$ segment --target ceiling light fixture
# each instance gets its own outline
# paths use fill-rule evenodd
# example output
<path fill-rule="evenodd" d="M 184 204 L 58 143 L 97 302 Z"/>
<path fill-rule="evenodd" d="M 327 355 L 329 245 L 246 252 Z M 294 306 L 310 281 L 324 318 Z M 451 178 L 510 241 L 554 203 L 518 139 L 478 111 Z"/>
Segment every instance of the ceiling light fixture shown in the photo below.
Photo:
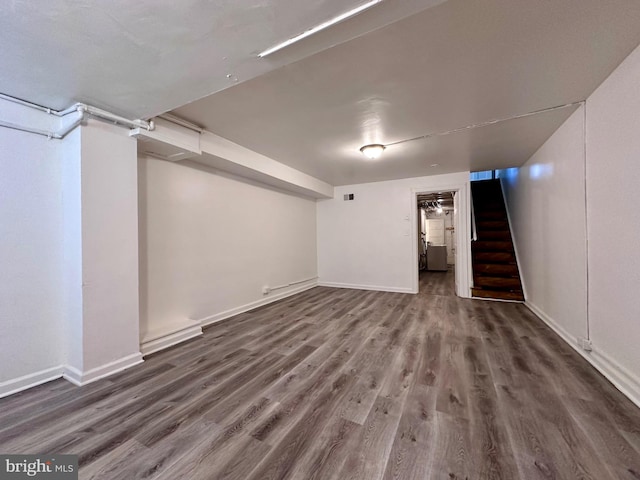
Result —
<path fill-rule="evenodd" d="M 477 124 L 470 125 L 452 130 L 442 132 L 432 133 L 384 144 L 372 144 L 361 147 L 360 150 L 364 155 L 370 159 L 376 159 L 380 157 L 386 147 L 398 145 L 419 140 L 428 139 L 434 137 L 449 135 L 504 122 L 527 117 L 539 114 L 584 104 L 584 100 L 573 103 L 555 106 L 506 118 L 502 118 Z M 437 163 L 429 165 L 433 168 L 441 166 Z M 378 2 L 369 2 L 373 4 Z"/>
<path fill-rule="evenodd" d="M 265 57 L 271 54 L 303 39 L 353 16 L 381 2 L 383 0 L 372 0 L 366 3 L 344 13 L 335 17 L 304 32 L 277 45 L 266 50 L 258 54 L 258 57 Z"/>
<path fill-rule="evenodd" d="M 377 159 L 381 156 L 383 152 L 386 147 L 381 144 L 370 144 L 364 146 L 360 148 L 360 152 L 362 152 L 367 158 L 372 159 Z"/>
<path fill-rule="evenodd" d="M 418 203 L 418 206 L 428 212 L 434 212 L 439 215 L 444 212 L 444 208 L 442 205 L 441 200 L 433 201 L 435 200 L 423 200 Z"/>

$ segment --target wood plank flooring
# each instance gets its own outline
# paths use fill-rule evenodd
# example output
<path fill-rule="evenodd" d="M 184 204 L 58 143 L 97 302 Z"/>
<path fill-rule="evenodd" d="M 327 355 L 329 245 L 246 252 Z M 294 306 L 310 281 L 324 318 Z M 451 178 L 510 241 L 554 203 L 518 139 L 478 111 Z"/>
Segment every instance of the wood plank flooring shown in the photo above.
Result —
<path fill-rule="evenodd" d="M 107 379 L 79 388 L 60 379 L 0 401 L 0 453 L 70 453 L 79 455 L 81 479 L 240 479 L 245 480 L 306 479 L 508 479 L 640 479 L 640 411 L 522 305 L 455 298 L 452 273 L 426 272 L 421 277 L 421 294 L 415 295 L 323 288 L 319 287 L 207 328 L 203 337 L 147 358 L 144 364 Z"/>

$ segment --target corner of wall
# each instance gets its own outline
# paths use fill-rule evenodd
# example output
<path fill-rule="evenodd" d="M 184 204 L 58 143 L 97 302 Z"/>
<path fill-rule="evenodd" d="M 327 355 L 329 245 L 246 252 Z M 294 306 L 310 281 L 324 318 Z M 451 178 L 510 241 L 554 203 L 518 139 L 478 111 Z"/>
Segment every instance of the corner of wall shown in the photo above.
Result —
<path fill-rule="evenodd" d="M 620 391 L 636 405 L 640 408 L 640 377 L 627 369 L 600 350 L 596 344 L 593 345 L 591 353 L 584 350 L 579 346 L 577 338 L 573 338 L 571 334 L 556 321 L 544 312 L 537 306 L 528 301 L 524 304 L 530 310 L 557 334 L 563 340 L 589 363 Z"/>
<path fill-rule="evenodd" d="M 63 366 L 62 377 L 74 384 L 78 386 L 82 386 L 107 377 L 139 364 L 143 362 L 142 354 L 138 352 L 100 366 L 83 372 L 71 366 Z"/>

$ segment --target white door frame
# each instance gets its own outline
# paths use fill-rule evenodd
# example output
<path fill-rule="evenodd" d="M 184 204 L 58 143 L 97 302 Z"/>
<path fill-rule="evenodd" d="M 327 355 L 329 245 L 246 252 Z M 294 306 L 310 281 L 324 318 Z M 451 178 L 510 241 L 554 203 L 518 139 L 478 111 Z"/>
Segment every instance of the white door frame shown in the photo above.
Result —
<path fill-rule="evenodd" d="M 455 230 L 456 234 L 456 266 L 455 271 L 456 295 L 465 298 L 471 298 L 472 275 L 470 225 L 470 181 L 461 183 L 436 186 L 430 186 L 411 188 L 411 240 L 412 252 L 411 256 L 412 288 L 412 293 L 418 293 L 419 288 L 418 241 L 418 224 L 417 217 L 418 213 L 417 198 L 419 194 L 425 194 L 443 192 L 456 192 L 458 196 L 457 203 L 459 211 L 456 212 Z"/>

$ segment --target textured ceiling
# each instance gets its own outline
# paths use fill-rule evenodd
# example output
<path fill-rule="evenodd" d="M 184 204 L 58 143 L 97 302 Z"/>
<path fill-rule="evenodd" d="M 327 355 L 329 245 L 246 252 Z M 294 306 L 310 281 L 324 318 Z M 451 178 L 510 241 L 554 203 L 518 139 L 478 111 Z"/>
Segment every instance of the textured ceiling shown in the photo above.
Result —
<path fill-rule="evenodd" d="M 365 4 L 365 0 L 318 0 L 312 1 L 286 0 L 101 0 L 14 0 L 3 2 L 0 11 L 0 92 L 56 109 L 65 108 L 77 101 L 83 101 L 133 118 L 150 117 L 244 81 L 440 3 L 445 0 L 386 0 L 361 14 L 268 58 L 257 58 L 258 53 L 358 5 Z"/>

